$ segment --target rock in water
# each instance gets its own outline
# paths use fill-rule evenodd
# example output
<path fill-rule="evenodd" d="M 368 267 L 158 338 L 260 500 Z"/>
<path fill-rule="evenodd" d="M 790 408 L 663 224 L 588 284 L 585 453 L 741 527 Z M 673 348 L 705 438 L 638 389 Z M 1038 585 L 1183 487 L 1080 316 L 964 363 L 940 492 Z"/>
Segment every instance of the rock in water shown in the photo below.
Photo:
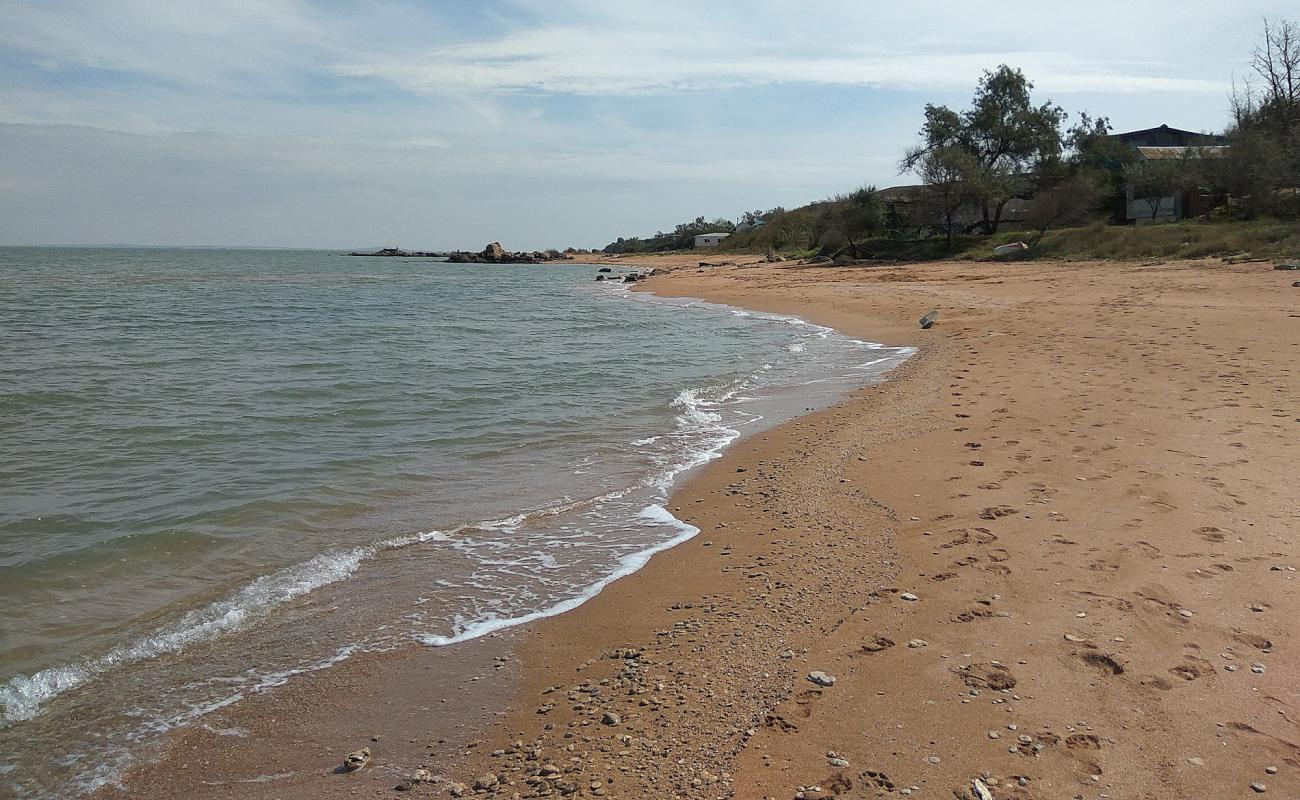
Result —
<path fill-rule="evenodd" d="M 344 770 L 349 772 L 358 770 L 364 767 L 368 763 L 371 758 L 371 752 L 369 747 L 364 747 L 348 754 L 345 758 L 342 765 Z"/>
<path fill-rule="evenodd" d="M 919 322 L 920 327 L 924 330 L 930 329 L 936 322 L 939 315 L 938 309 L 929 312 L 920 319 Z"/>

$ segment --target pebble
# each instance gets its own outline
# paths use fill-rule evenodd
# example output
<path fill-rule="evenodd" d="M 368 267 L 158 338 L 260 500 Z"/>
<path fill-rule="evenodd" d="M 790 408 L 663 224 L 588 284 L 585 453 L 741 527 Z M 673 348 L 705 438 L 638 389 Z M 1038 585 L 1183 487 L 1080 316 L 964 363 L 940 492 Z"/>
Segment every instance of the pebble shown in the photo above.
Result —
<path fill-rule="evenodd" d="M 939 764 L 941 760 L 938 756 L 931 756 L 927 759 L 930 764 Z"/>
<path fill-rule="evenodd" d="M 1261 663 L 1256 662 L 1251 665 L 1251 669 L 1252 673 L 1261 674 L 1265 673 L 1265 666 Z"/>
<path fill-rule="evenodd" d="M 1251 789 L 1257 793 L 1263 793 L 1267 791 L 1267 789 L 1265 785 L 1261 783 L 1252 783 L 1250 786 Z"/>
<path fill-rule="evenodd" d="M 1278 768 L 1274 766 L 1269 766 L 1265 768 L 1265 773 L 1272 775 L 1277 774 Z"/>
<path fill-rule="evenodd" d="M 1194 615 L 1190 610 L 1182 609 L 1178 611 L 1179 616 L 1186 618 L 1190 618 Z"/>
<path fill-rule="evenodd" d="M 922 639 L 913 639 L 908 642 L 908 647 L 913 649 L 926 647 L 928 644 L 928 642 Z"/>
<path fill-rule="evenodd" d="M 830 687 L 834 685 L 836 681 L 835 677 L 821 671 L 813 671 L 808 674 L 807 679 L 815 684 L 826 687 Z"/>
<path fill-rule="evenodd" d="M 1202 758 L 1198 757 L 1191 757 L 1187 759 L 1188 763 L 1195 766 L 1203 766 L 1204 762 Z"/>
<path fill-rule="evenodd" d="M 901 599 L 910 602 L 914 602 L 919 600 L 918 596 L 914 594 L 909 592 L 905 592 L 900 595 Z"/>
<path fill-rule="evenodd" d="M 369 747 L 364 747 L 348 754 L 343 761 L 343 768 L 347 771 L 355 771 L 364 767 L 369 761 L 371 757 L 371 752 Z"/>
<path fill-rule="evenodd" d="M 621 723 L 621 717 L 617 714 L 613 712 L 605 712 L 602 717 L 601 722 L 606 725 L 617 725 Z"/>

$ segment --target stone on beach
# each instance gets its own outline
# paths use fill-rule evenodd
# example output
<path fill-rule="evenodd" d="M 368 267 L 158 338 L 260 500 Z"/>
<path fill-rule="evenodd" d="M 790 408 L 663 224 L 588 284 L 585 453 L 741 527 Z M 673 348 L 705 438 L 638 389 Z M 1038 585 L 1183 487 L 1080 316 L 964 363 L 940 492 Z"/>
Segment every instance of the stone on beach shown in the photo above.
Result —
<path fill-rule="evenodd" d="M 820 686 L 829 687 L 833 686 L 836 682 L 836 678 L 822 671 L 813 671 L 808 674 L 807 679 L 812 682 Z"/>
<path fill-rule="evenodd" d="M 344 770 L 349 772 L 358 770 L 366 766 L 371 758 L 371 751 L 369 747 L 364 747 L 348 754 L 345 758 L 342 766 Z"/>

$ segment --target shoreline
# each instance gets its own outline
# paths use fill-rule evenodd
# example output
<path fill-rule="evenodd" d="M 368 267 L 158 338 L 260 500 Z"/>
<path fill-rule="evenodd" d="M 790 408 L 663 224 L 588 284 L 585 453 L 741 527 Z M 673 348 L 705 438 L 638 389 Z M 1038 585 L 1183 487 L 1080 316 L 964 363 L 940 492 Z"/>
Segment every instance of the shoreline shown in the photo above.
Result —
<path fill-rule="evenodd" d="M 507 797 L 561 791 L 581 796 L 786 797 L 967 794 L 979 776 L 996 797 L 1180 796 L 1214 784 L 1227 796 L 1250 796 L 1253 782 L 1284 793 L 1300 787 L 1289 623 L 1300 610 L 1288 527 L 1298 516 L 1287 478 L 1295 458 L 1296 317 L 1268 274 L 1248 266 L 1206 262 L 1162 264 L 944 264 L 862 268 L 722 267 L 699 273 L 654 257 L 610 261 L 673 268 L 649 281 L 651 291 L 800 316 L 862 339 L 926 345 L 882 383 L 736 444 L 673 492 L 669 509 L 702 532 L 572 611 L 513 630 L 507 664 L 519 677 L 499 693 L 500 724 L 485 710 L 474 725 L 484 744 L 428 758 L 434 771 Z M 293 792 L 270 786 L 229 796 L 389 796 L 399 754 L 384 753 L 369 770 L 350 776 L 321 775 Z M 937 328 L 922 335 L 914 320 L 934 306 L 942 310 Z M 394 686 L 384 703 L 408 701 L 428 687 Z M 372 684 L 399 677 L 391 662 L 373 664 Z M 170 757 L 158 776 L 184 776 L 188 762 Z M 805 679 L 814 670 L 837 677 L 828 688 Z M 302 703 L 326 701 L 339 687 L 322 687 Z M 442 784 L 414 786 L 410 792 L 446 794 Z"/>
<path fill-rule="evenodd" d="M 459 686 L 482 680 L 486 664 L 479 651 L 493 653 L 494 678 L 508 676 L 507 684 L 495 679 L 490 695 L 509 693 L 510 682 L 519 679 L 512 665 L 516 634 L 557 615 L 566 614 L 597 597 L 612 584 L 638 573 L 650 559 L 697 536 L 700 530 L 669 515 L 670 524 L 683 532 L 636 555 L 634 566 L 598 580 L 581 595 L 501 625 L 486 625 L 487 630 L 426 648 L 410 647 L 373 653 L 359 652 L 324 669 L 303 671 L 269 693 L 260 693 L 168 734 L 162 759 L 132 765 L 125 773 L 125 790 L 109 785 L 94 791 L 92 797 L 166 796 L 184 786 L 188 796 L 220 796 L 226 786 L 241 786 L 246 793 L 263 784 L 273 796 L 318 796 L 326 788 L 309 785 L 338 763 L 331 759 L 343 744 L 321 747 L 318 735 L 294 740 L 298 760 L 278 744 L 295 736 L 280 717 L 298 718 L 297 725 L 332 729 L 337 738 L 339 721 L 310 708 L 313 698 L 333 697 L 342 693 L 368 695 L 363 705 L 393 705 L 394 692 L 357 686 L 357 675 L 402 675 L 409 680 L 425 669 L 448 673 L 420 689 L 451 693 Z M 460 715 L 454 727 L 472 729 L 474 736 L 444 737 L 451 725 L 437 725 L 439 758 L 413 758 L 410 746 L 398 759 L 421 768 L 433 768 L 437 777 L 446 771 L 468 753 L 489 724 Z M 748 316 L 756 314 L 776 322 L 836 333 L 831 329 L 794 315 L 770 314 L 704 301 L 697 297 L 625 298 L 682 307 L 703 306 Z M 688 480 L 738 443 L 770 429 L 736 429 L 735 437 L 706 461 L 683 472 Z M 381 729 L 388 723 L 351 707 L 346 715 L 363 730 Z M 413 770 L 385 765 L 368 773 L 383 772 L 390 788 Z M 873 383 L 885 380 L 897 366 L 876 373 L 875 360 L 862 365 L 864 377 Z M 481 716 L 504 713 L 489 703 L 473 709 Z M 459 698 L 471 704 L 484 701 L 484 691 L 476 690 L 476 698 Z M 369 736 L 342 735 L 360 747 Z M 303 746 L 320 748 L 312 757 L 302 758 Z M 873 351 L 880 343 L 853 340 Z M 672 494 L 684 484 L 680 475 L 676 477 Z M 246 763 L 254 754 L 265 763 Z M 888 360 L 896 358 L 890 348 Z M 631 292 L 635 287 L 617 287 Z"/>

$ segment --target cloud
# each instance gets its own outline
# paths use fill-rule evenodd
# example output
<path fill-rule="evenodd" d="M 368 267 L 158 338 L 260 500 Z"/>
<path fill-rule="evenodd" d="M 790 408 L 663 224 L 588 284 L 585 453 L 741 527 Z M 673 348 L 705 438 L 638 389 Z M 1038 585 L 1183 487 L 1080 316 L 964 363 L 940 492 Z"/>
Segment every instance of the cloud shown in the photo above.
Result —
<path fill-rule="evenodd" d="M 781 51 L 771 42 L 753 41 L 724 32 L 699 37 L 672 32 L 600 30 L 552 27 L 523 31 L 495 39 L 449 45 L 419 56 L 343 65 L 336 70 L 341 76 L 379 79 L 411 91 L 433 94 L 452 92 L 524 92 L 587 95 L 631 95 L 713 91 L 752 86 L 809 84 L 901 89 L 968 87 L 979 72 L 1005 62 L 1025 69 L 1043 90 L 1062 92 L 1136 92 L 1153 91 L 1224 92 L 1225 81 L 1170 76 L 1168 65 L 1149 64 L 1125 71 L 1104 68 L 1093 61 L 1058 52 L 986 50 L 959 52 L 857 50 L 846 54 L 813 54 Z"/>
<path fill-rule="evenodd" d="M 355 4 L 294 0 L 214 0 L 202 4 L 123 0 L 0 0 L 0 241 L 361 245 L 397 242 L 420 247 L 475 246 L 496 238 L 522 248 L 591 243 L 760 206 L 792 206 L 861 184 L 898 182 L 896 156 L 914 140 L 924 102 L 965 103 L 980 72 L 1004 62 L 1021 67 L 1036 82 L 1036 97 L 1110 116 L 1118 128 L 1168 124 L 1207 130 L 1225 122 L 1225 83 L 1249 53 L 1259 14 L 1278 11 L 1269 0 L 1225 13 L 1220 1 L 1184 0 L 1173 24 L 1167 9 L 1124 6 L 1122 21 L 1101 7 L 1004 0 L 996 14 L 976 14 L 953 0 L 915 6 L 843 0 L 794 5 L 787 0 L 615 2 L 611 0 L 486 0 L 468 3 L 388 0 Z"/>

